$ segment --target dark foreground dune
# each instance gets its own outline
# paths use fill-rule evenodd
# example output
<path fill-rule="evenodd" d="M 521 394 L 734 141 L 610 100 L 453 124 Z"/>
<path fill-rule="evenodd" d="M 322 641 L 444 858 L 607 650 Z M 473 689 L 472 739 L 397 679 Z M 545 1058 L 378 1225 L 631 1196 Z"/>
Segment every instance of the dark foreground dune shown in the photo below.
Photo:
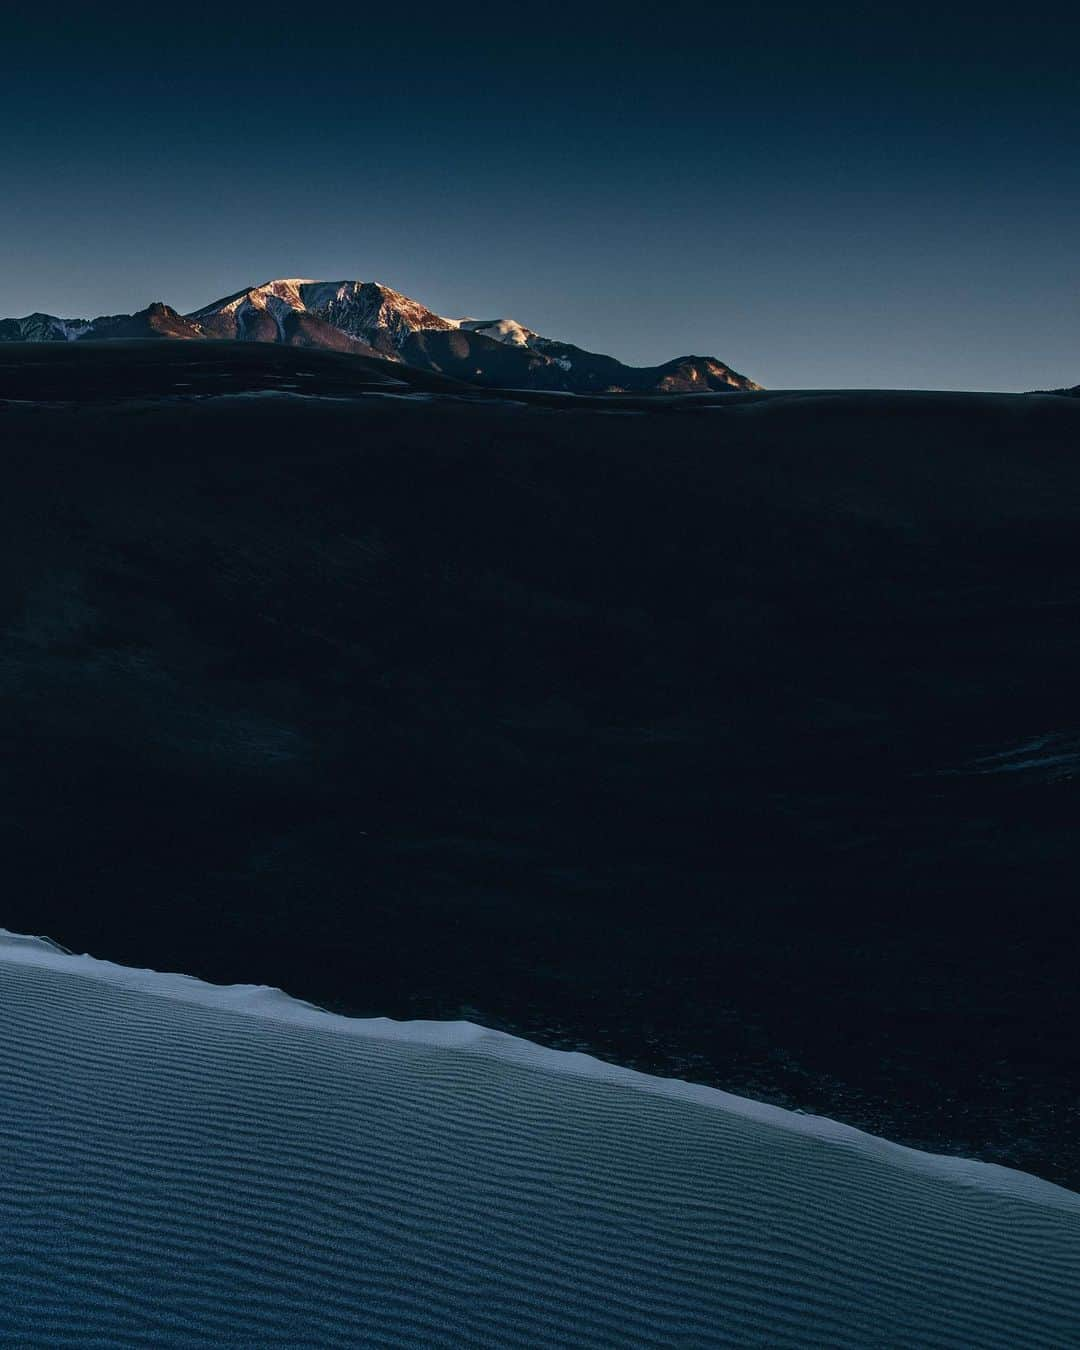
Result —
<path fill-rule="evenodd" d="M 400 386 L 380 363 L 284 350 L 178 344 L 166 347 L 6 348 L 0 361 L 2 686 L 5 892 L 0 925 L 123 962 L 267 984 L 354 1014 L 469 1019 L 635 1066 L 830 1115 L 904 1142 L 1009 1164 L 1080 1187 L 1075 917 L 1080 807 L 1080 402 L 1060 397 L 874 393 L 729 395 L 651 400 L 479 395 L 433 377 Z"/>

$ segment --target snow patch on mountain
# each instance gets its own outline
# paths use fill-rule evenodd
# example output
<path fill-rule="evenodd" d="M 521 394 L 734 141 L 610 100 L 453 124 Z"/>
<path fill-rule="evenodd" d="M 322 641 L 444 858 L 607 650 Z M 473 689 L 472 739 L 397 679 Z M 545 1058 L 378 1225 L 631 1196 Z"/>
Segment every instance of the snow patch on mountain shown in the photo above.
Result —
<path fill-rule="evenodd" d="M 529 347 L 538 335 L 512 319 L 507 318 L 486 320 L 463 318 L 449 321 L 464 330 L 474 332 L 512 346 Z"/>
<path fill-rule="evenodd" d="M 79 319 L 66 319 L 60 318 L 56 321 L 58 330 L 67 341 L 74 341 L 92 331 L 94 324 L 90 321 Z"/>
<path fill-rule="evenodd" d="M 13 325 L 18 338 L 27 341 L 73 341 L 89 333 L 93 327 L 93 322 L 84 319 L 64 318 L 42 313 L 34 313 L 8 322 Z"/>

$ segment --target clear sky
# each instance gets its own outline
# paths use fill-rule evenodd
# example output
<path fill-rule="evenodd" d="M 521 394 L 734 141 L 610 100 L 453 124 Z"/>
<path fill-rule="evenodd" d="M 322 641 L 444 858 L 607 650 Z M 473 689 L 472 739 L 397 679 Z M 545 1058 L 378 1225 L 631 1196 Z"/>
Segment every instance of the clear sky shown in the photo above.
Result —
<path fill-rule="evenodd" d="M 1024 389 L 1080 382 L 1080 21 L 1072 7 L 1042 4 L 683 5 L 447 0 L 444 4 L 228 3 L 74 5 L 21 5 L 0 38 L 0 316 L 39 310 L 73 316 L 130 311 L 158 298 L 184 310 L 277 275 L 382 280 L 448 315 L 511 316 L 542 332 L 643 365 L 686 353 L 715 355 L 771 387 L 882 386 Z"/>

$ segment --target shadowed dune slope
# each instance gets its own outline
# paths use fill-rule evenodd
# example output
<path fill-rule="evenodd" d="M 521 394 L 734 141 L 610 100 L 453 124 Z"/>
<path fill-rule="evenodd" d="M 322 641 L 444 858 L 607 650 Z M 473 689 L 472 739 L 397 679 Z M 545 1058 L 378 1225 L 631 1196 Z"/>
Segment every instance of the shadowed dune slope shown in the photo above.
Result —
<path fill-rule="evenodd" d="M 0 834 L 9 879 L 0 921 L 132 964 L 185 970 L 219 982 L 264 981 L 356 1014 L 467 1018 L 653 1071 L 831 1115 L 903 1142 L 1010 1164 L 1079 1185 L 1075 966 L 1080 654 L 1080 401 L 1057 397 L 872 392 L 595 399 L 476 391 L 375 360 L 264 345 L 180 343 L 6 347 L 0 355 L 0 729 L 5 749 Z"/>

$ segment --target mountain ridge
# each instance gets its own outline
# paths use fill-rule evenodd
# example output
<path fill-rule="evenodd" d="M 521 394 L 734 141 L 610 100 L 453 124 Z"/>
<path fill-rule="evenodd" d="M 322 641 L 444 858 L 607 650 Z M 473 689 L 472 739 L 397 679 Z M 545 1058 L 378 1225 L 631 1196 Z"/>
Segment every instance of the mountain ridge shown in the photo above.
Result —
<path fill-rule="evenodd" d="M 234 292 L 184 315 L 159 300 L 134 314 L 100 316 L 94 319 L 64 318 L 39 312 L 20 318 L 0 319 L 0 341 L 60 342 L 129 339 L 253 341 L 325 349 L 381 358 L 488 387 L 512 386 L 579 393 L 665 393 L 760 389 L 758 384 L 713 356 L 683 355 L 654 366 L 636 367 L 563 341 L 545 337 L 512 319 L 447 318 L 388 286 L 372 281 L 280 278 Z"/>

